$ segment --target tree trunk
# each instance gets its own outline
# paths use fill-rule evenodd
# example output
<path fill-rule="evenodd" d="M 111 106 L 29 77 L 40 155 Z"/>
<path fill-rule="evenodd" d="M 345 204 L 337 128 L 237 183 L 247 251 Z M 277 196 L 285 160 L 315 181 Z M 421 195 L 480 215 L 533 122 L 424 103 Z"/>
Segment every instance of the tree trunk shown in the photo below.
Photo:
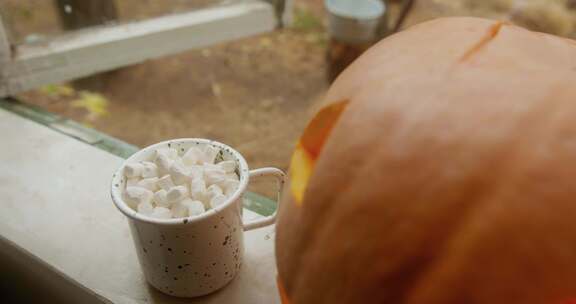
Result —
<path fill-rule="evenodd" d="M 64 29 L 69 30 L 74 30 L 116 22 L 118 18 L 118 14 L 114 0 L 54 0 L 58 10 L 61 24 Z M 99 74 L 75 80 L 71 83 L 78 89 L 97 91 L 101 91 L 105 86 L 106 80 L 112 76 L 114 71 Z"/>
<path fill-rule="evenodd" d="M 98 25 L 102 25 L 107 23 L 116 21 L 118 19 L 118 15 L 115 3 L 115 0 L 55 0 L 58 8 L 60 19 L 64 29 L 73 30 Z"/>

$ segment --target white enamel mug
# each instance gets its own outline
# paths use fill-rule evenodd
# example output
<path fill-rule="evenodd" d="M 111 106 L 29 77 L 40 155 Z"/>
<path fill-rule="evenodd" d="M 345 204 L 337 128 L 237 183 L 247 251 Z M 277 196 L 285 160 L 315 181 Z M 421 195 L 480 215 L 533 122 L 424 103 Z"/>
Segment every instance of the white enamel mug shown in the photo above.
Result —
<path fill-rule="evenodd" d="M 225 144 L 205 139 L 176 139 L 163 142 L 144 148 L 127 159 L 112 177 L 111 194 L 114 204 L 128 219 L 139 261 L 147 281 L 154 287 L 167 294 L 180 297 L 195 297 L 211 293 L 223 287 L 233 279 L 240 269 L 244 250 L 243 243 L 243 231 L 249 230 L 273 224 L 275 220 L 276 214 L 249 222 L 242 222 L 243 196 L 251 177 L 260 176 L 271 176 L 278 180 L 278 199 L 285 179 L 285 173 L 275 168 L 265 168 L 250 170 L 245 160 L 241 154 Z M 168 147 L 175 148 L 182 152 L 195 145 L 211 145 L 222 150 L 218 157 L 222 160 L 234 160 L 237 164 L 237 173 L 239 177 L 239 186 L 235 193 L 224 203 L 199 216 L 174 219 L 156 219 L 139 214 L 124 202 L 122 193 L 127 179 L 123 176 L 124 164 L 151 159 L 157 149 Z"/>

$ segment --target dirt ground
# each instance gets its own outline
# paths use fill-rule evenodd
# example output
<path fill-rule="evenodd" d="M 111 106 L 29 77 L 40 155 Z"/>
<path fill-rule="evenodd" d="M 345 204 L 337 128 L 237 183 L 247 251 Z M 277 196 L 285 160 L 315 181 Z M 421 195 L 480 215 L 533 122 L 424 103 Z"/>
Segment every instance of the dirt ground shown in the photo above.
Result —
<path fill-rule="evenodd" d="M 325 51 L 324 35 L 314 16 L 321 11 L 320 1 L 305 1 L 305 14 L 301 28 L 279 30 L 271 33 L 153 60 L 106 73 L 97 78 L 96 83 L 89 81 L 89 85 L 95 94 L 84 94 L 74 89 L 70 93 L 68 87 L 54 86 L 31 91 L 20 95 L 20 100 L 40 106 L 50 111 L 87 124 L 98 130 L 139 146 L 144 146 L 167 139 L 185 137 L 200 137 L 218 140 L 234 147 L 244 154 L 251 167 L 274 166 L 286 169 L 294 144 L 310 115 L 311 109 L 321 98 L 326 88 L 324 55 Z"/>

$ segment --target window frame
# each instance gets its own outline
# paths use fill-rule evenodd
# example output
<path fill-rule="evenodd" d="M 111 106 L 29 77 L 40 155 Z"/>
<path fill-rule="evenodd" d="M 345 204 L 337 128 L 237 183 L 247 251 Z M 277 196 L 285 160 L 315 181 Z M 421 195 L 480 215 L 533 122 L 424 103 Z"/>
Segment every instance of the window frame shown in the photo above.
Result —
<path fill-rule="evenodd" d="M 44 85 L 67 81 L 141 62 L 148 59 L 156 58 L 196 48 L 206 47 L 214 44 L 272 31 L 280 25 L 289 23 L 292 0 L 244 0 L 242 2 L 169 15 L 138 21 L 115 25 L 96 26 L 63 34 L 41 44 L 10 45 L 6 29 L 0 16 L 0 97 L 8 96 Z"/>

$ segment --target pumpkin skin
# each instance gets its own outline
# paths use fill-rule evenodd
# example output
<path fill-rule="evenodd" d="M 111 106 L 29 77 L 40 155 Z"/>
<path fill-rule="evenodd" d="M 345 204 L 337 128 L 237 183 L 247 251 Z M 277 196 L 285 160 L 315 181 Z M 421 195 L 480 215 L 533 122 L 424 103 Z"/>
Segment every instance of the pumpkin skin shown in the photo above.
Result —
<path fill-rule="evenodd" d="M 383 40 L 362 56 L 337 79 L 327 94 L 326 105 L 346 101 L 346 108 L 336 117 L 330 132 L 326 132 L 301 198 L 292 191 L 285 191 L 280 208 L 276 236 L 278 278 L 287 302 L 294 304 L 329 303 L 452 304 L 499 303 L 546 304 L 561 303 L 576 298 L 576 42 L 489 20 L 473 18 L 445 18 L 421 24 Z"/>

